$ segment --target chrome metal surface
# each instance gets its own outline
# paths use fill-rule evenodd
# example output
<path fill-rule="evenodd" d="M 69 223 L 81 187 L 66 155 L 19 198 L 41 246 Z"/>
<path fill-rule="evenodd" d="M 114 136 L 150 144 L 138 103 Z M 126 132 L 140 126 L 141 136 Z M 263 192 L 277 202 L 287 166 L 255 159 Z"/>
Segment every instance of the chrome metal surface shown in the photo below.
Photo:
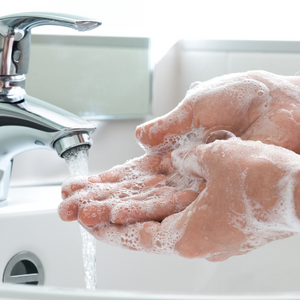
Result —
<path fill-rule="evenodd" d="M 0 102 L 16 102 L 20 101 L 24 99 L 25 91 L 25 80 L 26 78 L 24 74 L 23 75 L 9 76 L 0 76 Z"/>
<path fill-rule="evenodd" d="M 77 116 L 55 106 L 30 96 L 25 93 L 25 74 L 28 70 L 30 47 L 30 29 L 43 25 L 56 25 L 69 27 L 81 31 L 91 30 L 102 24 L 96 21 L 76 16 L 52 13 L 22 13 L 1 17 L 0 20 L 0 203 L 7 198 L 13 159 L 18 154 L 29 150 L 41 148 L 54 150 L 54 144 L 56 144 L 56 148 L 59 155 L 68 149 L 83 144 L 92 145 L 89 135 L 97 128 L 87 121 Z"/>
<path fill-rule="evenodd" d="M 45 276 L 44 273 L 44 269 L 42 264 L 40 260 L 36 255 L 32 253 L 27 251 L 23 251 L 13 256 L 6 266 L 3 276 L 3 283 L 26 284 L 43 285 Z"/>
<path fill-rule="evenodd" d="M 31 32 L 32 28 L 44 25 L 54 25 L 68 27 L 80 31 L 86 31 L 94 29 L 101 25 L 102 23 L 91 19 L 73 15 L 53 13 L 33 12 L 31 13 L 22 13 L 9 15 L 0 17 L 0 75 L 11 75 L 26 74 L 28 70 L 30 52 Z"/>
<path fill-rule="evenodd" d="M 71 149 L 79 145 L 86 145 L 90 147 L 92 146 L 92 141 L 88 133 L 76 133 L 75 134 L 64 137 L 60 139 L 55 142 L 54 147 L 57 152 L 59 156 L 62 156 L 66 151 Z"/>

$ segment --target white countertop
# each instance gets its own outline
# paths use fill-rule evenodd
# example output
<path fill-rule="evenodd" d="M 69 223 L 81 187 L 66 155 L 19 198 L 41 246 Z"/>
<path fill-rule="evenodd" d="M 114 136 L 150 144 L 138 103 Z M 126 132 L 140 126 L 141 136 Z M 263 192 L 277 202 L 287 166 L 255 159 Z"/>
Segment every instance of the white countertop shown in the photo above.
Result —
<path fill-rule="evenodd" d="M 16 187 L 10 188 L 8 197 L 4 206 L 0 206 L 0 217 L 10 216 L 13 214 L 25 214 L 30 212 L 31 214 L 34 212 L 39 213 L 49 211 L 57 210 L 58 205 L 62 201 L 61 196 L 61 186 L 37 186 L 35 187 Z"/>

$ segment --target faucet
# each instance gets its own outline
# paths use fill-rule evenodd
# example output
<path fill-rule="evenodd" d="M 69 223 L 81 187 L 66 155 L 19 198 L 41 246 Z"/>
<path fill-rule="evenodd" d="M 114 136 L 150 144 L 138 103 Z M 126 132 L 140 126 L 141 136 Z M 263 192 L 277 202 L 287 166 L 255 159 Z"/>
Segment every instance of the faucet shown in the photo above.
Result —
<path fill-rule="evenodd" d="M 7 198 L 14 156 L 25 151 L 42 148 L 55 150 L 60 157 L 68 150 L 81 145 L 92 146 L 92 141 L 90 135 L 96 128 L 93 124 L 73 114 L 41 100 L 35 98 L 26 94 L 25 89 L 25 75 L 28 71 L 31 39 L 31 29 L 38 26 L 45 25 L 54 25 L 63 26 L 75 29 L 79 31 L 85 31 L 93 29 L 101 25 L 101 23 L 93 20 L 72 15 L 52 13 L 37 13 L 23 13 L 4 16 L 0 18 L 0 207 Z"/>

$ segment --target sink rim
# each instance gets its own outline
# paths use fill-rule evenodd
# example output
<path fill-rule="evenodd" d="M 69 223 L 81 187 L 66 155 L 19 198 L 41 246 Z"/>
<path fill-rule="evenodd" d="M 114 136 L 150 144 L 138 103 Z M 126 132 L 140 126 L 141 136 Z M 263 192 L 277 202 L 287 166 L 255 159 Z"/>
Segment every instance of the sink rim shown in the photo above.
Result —
<path fill-rule="evenodd" d="M 41 300 L 39 299 L 50 300 L 65 300 L 74 299 L 87 300 L 91 299 L 120 300 L 190 300 L 247 300 L 253 299 L 254 300 L 279 300 L 288 299 L 293 300 L 300 299 L 300 293 L 261 294 L 255 294 L 251 295 L 247 294 L 240 294 L 232 295 L 228 294 L 224 295 L 212 294 L 195 295 L 191 294 L 160 294 L 124 291 L 102 290 L 90 291 L 92 290 L 66 288 L 47 286 L 26 286 L 7 284 L 0 284 L 0 298 L 4 297 L 6 299 L 14 299 L 18 300 L 22 299 Z"/>

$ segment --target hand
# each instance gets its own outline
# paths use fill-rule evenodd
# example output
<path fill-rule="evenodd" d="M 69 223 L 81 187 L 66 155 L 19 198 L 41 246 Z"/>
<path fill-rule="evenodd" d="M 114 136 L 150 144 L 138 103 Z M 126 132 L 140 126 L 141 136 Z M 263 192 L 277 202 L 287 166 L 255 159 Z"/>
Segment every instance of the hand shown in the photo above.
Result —
<path fill-rule="evenodd" d="M 288 237 L 300 230 L 299 214 L 300 210 L 300 157 L 293 152 L 283 148 L 252 141 L 242 141 L 238 139 L 230 139 L 226 141 L 216 141 L 210 144 L 193 147 L 182 160 L 181 153 L 173 155 L 173 160 L 181 175 L 188 178 L 195 179 L 204 178 L 206 182 L 206 187 L 195 200 L 183 211 L 165 218 L 161 223 L 152 221 L 126 225 L 114 224 L 102 227 L 86 228 L 99 240 L 116 245 L 147 252 L 173 254 L 189 258 L 205 258 L 211 261 L 220 261 L 234 255 L 244 254 L 271 241 Z M 128 209 L 127 202 L 122 202 L 119 207 L 120 211 Z M 130 207 L 138 217 L 140 213 L 138 207 Z M 141 209 L 150 200 L 141 202 Z"/>
<path fill-rule="evenodd" d="M 59 207 L 59 213 L 62 219 L 66 221 L 71 221 L 79 219 L 82 223 L 88 226 L 103 226 L 112 223 L 130 223 L 140 221 L 153 220 L 160 221 L 169 215 L 181 211 L 191 203 L 205 187 L 205 183 L 202 179 L 194 180 L 196 179 L 185 178 L 179 174 L 174 172 L 171 161 L 171 155 L 147 155 L 130 161 L 121 166 L 117 166 L 110 170 L 97 176 L 72 178 L 63 184 L 62 195 L 64 200 Z M 136 216 L 136 210 L 140 213 Z M 124 205 L 128 205 L 126 209 Z"/>
<path fill-rule="evenodd" d="M 205 143 L 206 139 L 215 131 L 226 130 L 230 132 L 244 140 L 259 140 L 265 143 L 281 146 L 300 154 L 300 77 L 295 76 L 289 77 L 276 75 L 261 71 L 251 71 L 251 72 L 226 75 L 200 84 L 188 92 L 185 98 L 178 107 L 168 114 L 138 127 L 136 131 L 136 136 L 141 145 L 150 153 L 159 153 L 180 147 L 185 143 L 193 140 L 197 143 Z"/>

